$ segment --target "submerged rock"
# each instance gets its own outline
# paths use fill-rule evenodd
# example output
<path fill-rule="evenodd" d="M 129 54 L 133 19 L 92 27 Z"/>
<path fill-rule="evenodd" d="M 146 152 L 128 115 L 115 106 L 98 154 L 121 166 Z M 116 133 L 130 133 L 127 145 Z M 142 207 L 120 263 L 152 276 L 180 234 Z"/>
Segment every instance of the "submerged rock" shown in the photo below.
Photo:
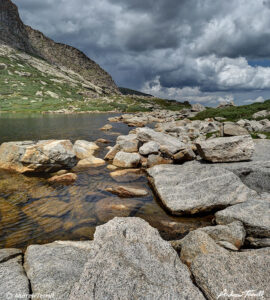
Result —
<path fill-rule="evenodd" d="M 41 141 L 35 142 L 31 141 L 19 142 L 13 142 L 3 143 L 0 147 L 0 168 L 7 170 L 16 171 L 20 173 L 33 172 L 49 172 L 54 171 L 65 168 L 69 169 L 75 166 L 77 162 L 76 156 L 74 152 L 72 143 L 68 140 L 49 140 L 47 141 Z"/>
<path fill-rule="evenodd" d="M 208 161 L 215 162 L 224 162 L 245 161 L 251 159 L 254 151 L 254 143 L 252 139 L 248 134 L 244 136 L 238 136 L 209 139 L 206 141 L 201 141 L 196 144 L 198 152 L 202 158 Z"/>
<path fill-rule="evenodd" d="M 32 294 L 33 299 L 39 295 L 46 295 L 50 294 L 53 295 L 53 299 L 62 300 L 68 299 L 72 287 L 79 279 L 83 270 L 84 265 L 87 261 L 89 252 L 91 248 L 91 242 L 75 242 L 64 241 L 43 245 L 32 245 L 28 247 L 25 256 L 25 261 L 24 265 L 27 275 L 31 282 Z"/>
<path fill-rule="evenodd" d="M 79 299 L 84 300 L 92 299 L 94 294 L 95 299 L 190 299 L 199 300 L 204 298 L 200 291 L 193 284 L 188 269 L 180 260 L 176 253 L 167 241 L 162 240 L 157 231 L 144 221 L 138 218 L 117 218 L 101 226 L 97 227 L 93 244 L 86 264 L 79 280 L 72 289 L 69 300 Z"/>
<path fill-rule="evenodd" d="M 128 198 L 133 197 L 140 197 L 147 196 L 148 194 L 147 190 L 139 188 L 135 188 L 124 186 L 115 186 L 117 187 L 107 188 L 106 191 L 119 196 L 120 197 Z"/>
<path fill-rule="evenodd" d="M 241 181 L 235 174 L 231 172 L 216 166 L 191 163 L 187 163 L 181 166 L 177 165 L 162 165 L 156 166 L 147 170 L 150 177 L 150 181 L 160 199 L 165 206 L 171 213 L 176 215 L 191 214 L 210 211 L 216 209 L 222 208 L 239 203 L 244 202 L 257 193 L 251 190 L 241 182 Z"/>
<path fill-rule="evenodd" d="M 48 182 L 53 183 L 61 183 L 68 184 L 72 183 L 76 181 L 78 177 L 76 174 L 72 173 L 65 173 L 67 174 L 60 175 L 56 175 L 52 177 L 48 180 Z"/>

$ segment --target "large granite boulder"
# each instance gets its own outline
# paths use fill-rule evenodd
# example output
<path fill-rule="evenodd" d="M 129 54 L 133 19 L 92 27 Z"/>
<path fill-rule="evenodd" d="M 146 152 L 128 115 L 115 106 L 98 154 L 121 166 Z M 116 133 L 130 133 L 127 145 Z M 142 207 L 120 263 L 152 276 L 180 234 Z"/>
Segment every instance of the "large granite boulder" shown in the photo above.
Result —
<path fill-rule="evenodd" d="M 17 299 L 16 296 L 24 295 L 26 296 L 30 294 L 29 286 L 29 282 L 24 272 L 22 264 L 22 252 L 17 249 L 2 249 L 0 252 L 0 299 L 3 300 Z"/>
<path fill-rule="evenodd" d="M 146 142 L 153 141 L 157 143 L 161 146 L 162 146 L 163 150 L 168 152 L 172 154 L 174 154 L 179 151 L 185 148 L 185 144 L 178 139 L 167 134 L 161 133 L 162 132 L 157 132 L 152 129 L 145 127 L 147 128 L 141 128 L 137 129 L 137 136 L 138 140 L 144 143 Z"/>
<path fill-rule="evenodd" d="M 68 300 L 109 299 L 192 299 L 196 300 L 204 299 L 204 297 L 196 286 L 193 285 L 188 268 L 181 262 L 177 254 L 168 242 L 162 240 L 157 230 L 153 228 L 146 222 L 138 218 L 115 218 L 106 224 L 101 226 L 97 227 L 93 244 L 89 254 L 88 262 L 86 263 L 80 279 L 75 285 Z"/>
<path fill-rule="evenodd" d="M 265 237 L 270 237 L 270 196 L 269 199 L 261 200 L 257 199 L 248 201 L 244 203 L 238 204 L 220 211 L 215 214 L 217 224 L 227 224 L 233 221 L 237 220 L 243 223 L 246 230 L 248 236 L 264 238 Z"/>
<path fill-rule="evenodd" d="M 32 245 L 28 247 L 25 256 L 25 261 L 24 265 L 27 275 L 31 282 L 33 298 L 41 295 L 54 294 L 53 299 L 62 300 L 68 299 L 72 286 L 79 280 L 84 266 L 88 259 L 88 254 L 91 248 L 91 242 L 66 242 L 56 242 L 44 245 Z"/>
<path fill-rule="evenodd" d="M 55 171 L 61 169 L 69 169 L 75 166 L 78 161 L 74 152 L 72 143 L 68 140 L 48 140 L 46 141 L 40 141 L 36 142 L 32 141 L 16 142 L 11 142 L 3 143 L 0 147 L 0 168 L 13 171 L 16 171 L 20 173 L 33 172 L 46 172 Z"/>
<path fill-rule="evenodd" d="M 270 277 L 270 248 L 241 252 L 223 252 L 210 253 L 206 255 L 198 255 L 192 263 L 190 268 L 197 284 L 204 293 L 208 299 L 214 300 L 215 299 L 269 299 L 270 291 L 269 279 Z"/>
<path fill-rule="evenodd" d="M 209 139 L 205 141 L 197 142 L 196 146 L 199 153 L 202 158 L 208 161 L 215 162 L 229 162 L 242 161 L 246 161 L 251 159 L 254 151 L 254 143 L 250 135 L 246 135 L 242 136 L 224 137 L 219 138 Z"/>
<path fill-rule="evenodd" d="M 242 183 L 240 179 L 233 173 L 224 169 L 214 166 L 190 162 L 181 166 L 177 165 L 159 165 L 147 170 L 151 184 L 152 184 L 158 196 L 167 209 L 173 214 L 178 215 L 189 214 L 193 214 L 222 208 L 239 203 L 244 202 L 257 193 L 250 189 Z"/>

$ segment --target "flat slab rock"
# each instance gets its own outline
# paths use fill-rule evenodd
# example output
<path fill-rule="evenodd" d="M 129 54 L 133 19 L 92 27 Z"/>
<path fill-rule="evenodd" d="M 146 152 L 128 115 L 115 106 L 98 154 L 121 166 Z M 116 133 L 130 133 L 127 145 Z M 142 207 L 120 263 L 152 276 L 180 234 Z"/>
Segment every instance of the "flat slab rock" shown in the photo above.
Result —
<path fill-rule="evenodd" d="M 193 214 L 201 212 L 210 211 L 214 209 L 222 208 L 239 203 L 244 202 L 252 196 L 256 195 L 256 193 L 243 184 L 239 178 L 233 173 L 216 166 L 193 163 L 187 163 L 184 165 L 159 165 L 147 170 L 152 184 L 158 196 L 167 209 L 173 214 L 178 215 L 189 214 Z"/>
<path fill-rule="evenodd" d="M 209 139 L 205 141 L 198 142 L 196 145 L 200 156 L 207 161 L 216 162 L 233 162 L 250 160 L 254 152 L 254 143 L 250 135 L 242 135 L 244 136 L 223 137 L 219 138 Z"/>
<path fill-rule="evenodd" d="M 0 251 L 0 299 L 3 300 L 17 299 L 15 295 L 25 295 L 25 296 L 29 295 L 29 282 L 27 278 L 23 269 L 22 262 L 22 258 L 21 251 L 16 249 L 4 249 Z"/>
<path fill-rule="evenodd" d="M 197 300 L 205 299 L 197 287 L 191 281 L 189 270 L 180 260 L 177 254 L 168 242 L 162 240 L 157 230 L 153 228 L 146 222 L 139 218 L 115 218 L 104 225 L 97 227 L 93 244 L 89 254 L 89 259 L 85 266 L 80 279 L 75 285 L 68 300 L 111 299 L 191 299 Z"/>
<path fill-rule="evenodd" d="M 78 281 L 82 272 L 84 265 L 87 261 L 87 257 L 91 246 L 91 242 L 76 242 L 65 241 L 61 242 L 56 242 L 44 245 L 32 245 L 28 247 L 25 256 L 24 268 L 31 283 L 33 298 L 39 294 L 48 295 L 48 294 L 53 295 L 53 299 L 62 300 L 67 300 L 72 287 L 76 281 Z"/>
<path fill-rule="evenodd" d="M 219 299 L 269 299 L 270 291 L 269 279 L 270 277 L 270 248 L 266 248 L 262 249 L 243 252 L 233 252 L 221 253 L 223 252 L 210 253 L 207 255 L 201 255 L 197 256 L 191 265 L 191 270 L 197 284 L 208 298 L 212 300 Z M 237 295 L 233 297 L 228 296 L 232 294 Z"/>
<path fill-rule="evenodd" d="M 270 237 L 270 194 L 269 198 L 264 200 L 251 200 L 244 203 L 238 204 L 220 211 L 215 214 L 217 224 L 227 224 L 233 221 L 238 220 L 243 223 L 246 230 L 248 236 L 257 237 Z"/>

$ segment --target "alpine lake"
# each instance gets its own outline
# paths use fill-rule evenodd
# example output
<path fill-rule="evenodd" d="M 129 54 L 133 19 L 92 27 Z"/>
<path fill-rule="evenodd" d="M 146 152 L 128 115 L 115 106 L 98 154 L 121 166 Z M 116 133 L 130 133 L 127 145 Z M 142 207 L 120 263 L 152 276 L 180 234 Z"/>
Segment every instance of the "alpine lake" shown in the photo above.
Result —
<path fill-rule="evenodd" d="M 78 177 L 77 181 L 70 185 L 49 184 L 46 176 L 30 176 L 0 171 L 0 248 L 20 248 L 25 250 L 28 245 L 49 243 L 58 240 L 86 240 L 93 239 L 96 226 L 103 224 L 116 216 L 126 217 L 131 216 L 141 217 L 150 223 L 153 227 L 157 228 L 164 239 L 170 240 L 179 239 L 191 230 L 211 224 L 212 216 L 180 217 L 175 217 L 166 212 L 162 205 L 155 196 L 148 182 L 144 170 L 139 178 L 126 177 L 115 180 L 111 177 L 107 165 L 85 169 L 77 173 Z M 100 138 L 107 139 L 110 144 L 98 144 L 101 148 L 94 153 L 96 157 L 103 158 L 108 151 L 105 147 L 114 145 L 117 136 L 127 134 L 133 128 L 121 123 L 111 123 L 114 129 L 104 132 L 99 129 L 109 122 L 107 118 L 118 115 L 110 113 L 60 114 L 34 114 L 0 113 L 0 143 L 12 141 L 60 139 L 68 139 L 73 142 L 80 140 L 95 141 Z M 105 189 L 117 185 L 126 185 L 130 187 L 147 189 L 149 194 L 145 197 L 135 198 L 121 198 L 105 191 Z"/>

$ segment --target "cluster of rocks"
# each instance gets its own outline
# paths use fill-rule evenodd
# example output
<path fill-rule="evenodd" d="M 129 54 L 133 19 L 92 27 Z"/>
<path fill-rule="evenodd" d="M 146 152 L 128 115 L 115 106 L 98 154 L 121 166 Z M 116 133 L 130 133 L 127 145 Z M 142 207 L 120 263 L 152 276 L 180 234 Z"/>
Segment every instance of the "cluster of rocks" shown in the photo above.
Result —
<path fill-rule="evenodd" d="M 265 248 L 249 250 L 241 250 L 246 236 L 246 229 L 240 221 L 233 221 L 228 224 L 202 228 L 191 232 L 181 240 L 168 242 L 163 240 L 156 229 L 140 218 L 115 218 L 104 225 L 97 227 L 93 241 L 79 242 L 62 241 L 44 245 L 32 245 L 28 247 L 22 263 L 22 254 L 20 250 L 14 249 L 6 249 L 0 250 L 0 293 L 1 299 L 15 299 L 17 295 L 30 295 L 37 299 L 41 295 L 59 300 L 87 299 L 188 299 L 192 300 L 205 299 L 229 299 L 232 292 L 238 295 L 238 299 L 267 299 L 270 293 L 268 280 L 270 273 L 270 248 Z"/>
<path fill-rule="evenodd" d="M 70 140 L 44 140 L 42 141 L 37 141 L 9 142 L 1 144 L 0 149 L 0 169 L 22 173 L 52 173 L 52 177 L 48 180 L 51 182 L 72 182 L 76 180 L 77 175 L 68 171 L 70 170 L 76 171 L 84 167 L 95 166 L 105 164 L 105 161 L 94 156 L 94 152 L 100 147 L 95 143 L 82 140 L 77 140 L 73 145 Z"/>

